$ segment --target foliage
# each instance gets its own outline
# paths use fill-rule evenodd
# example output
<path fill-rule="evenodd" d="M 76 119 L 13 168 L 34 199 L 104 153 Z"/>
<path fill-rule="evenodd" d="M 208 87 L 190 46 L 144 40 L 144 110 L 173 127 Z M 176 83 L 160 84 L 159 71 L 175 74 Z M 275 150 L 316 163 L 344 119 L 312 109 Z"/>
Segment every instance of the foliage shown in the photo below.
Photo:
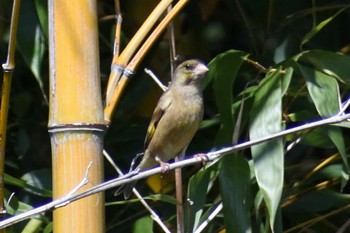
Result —
<path fill-rule="evenodd" d="M 175 22 L 177 49 L 180 56 L 200 58 L 209 63 L 210 71 L 204 83 L 205 117 L 200 129 L 190 146 L 187 154 L 211 151 L 228 145 L 262 137 L 286 129 L 337 114 L 349 96 L 350 72 L 349 42 L 350 14 L 350 1 L 266 1 L 198 0 L 191 1 Z M 310 231 L 319 232 L 333 232 L 347 229 L 349 212 L 348 159 L 349 124 L 343 123 L 314 129 L 261 144 L 225 157 L 203 167 L 191 167 L 183 170 L 187 190 L 185 194 L 186 232 L 192 232 L 223 202 L 223 210 L 209 224 L 203 232 L 219 232 L 224 229 L 228 232 L 288 232 Z M 6 185 L 8 193 L 16 193 L 9 203 L 12 214 L 38 206 L 50 200 L 50 178 L 51 168 L 49 136 L 47 132 L 47 107 L 48 54 L 46 2 L 38 0 L 22 1 L 15 75 L 11 97 L 6 164 Z M 127 171 L 133 157 L 143 150 L 143 141 L 149 119 L 160 92 L 158 88 L 141 70 L 148 66 L 167 84 L 169 75 L 168 41 L 165 35 L 154 47 L 127 88 L 105 138 L 105 147 L 124 171 Z M 106 193 L 106 232 L 128 232 L 161 231 L 148 215 L 139 202 L 127 201 L 113 195 L 115 190 Z M 153 177 L 144 182 L 139 182 L 140 191 L 155 201 L 149 203 L 171 229 L 175 229 L 176 223 L 172 174 L 165 174 L 162 178 Z M 147 1 L 120 1 L 124 17 L 122 47 L 127 43 L 154 6 Z M 101 82 L 105 86 L 112 58 L 114 29 L 113 21 L 100 20 L 99 24 L 100 42 Z M 11 1 L 0 1 L 0 58 L 3 62 L 6 57 Z M 42 225 L 29 220 L 27 227 L 32 224 L 44 232 L 50 232 L 51 213 L 38 218 Z M 112 2 L 99 1 L 100 18 L 114 14 Z M 116 172 L 106 163 L 106 180 L 116 176 Z M 25 223 L 14 225 L 14 233 L 24 228 Z M 154 189 L 162 196 L 152 196 Z"/>

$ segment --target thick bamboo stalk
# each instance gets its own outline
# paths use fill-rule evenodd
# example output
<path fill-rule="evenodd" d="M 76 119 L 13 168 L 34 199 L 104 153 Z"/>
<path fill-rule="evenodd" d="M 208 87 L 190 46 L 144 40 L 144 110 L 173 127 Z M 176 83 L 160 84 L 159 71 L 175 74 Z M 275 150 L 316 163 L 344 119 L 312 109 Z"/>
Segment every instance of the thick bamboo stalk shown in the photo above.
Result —
<path fill-rule="evenodd" d="M 90 182 L 76 192 L 80 192 L 101 182 L 103 178 L 102 148 L 104 125 L 99 76 L 98 31 L 97 26 L 96 1 L 82 0 L 71 1 L 67 0 L 49 0 L 49 32 L 50 60 L 50 102 L 49 125 L 51 136 L 53 163 L 53 191 L 54 199 L 64 196 L 71 192 L 82 180 L 86 175 Z M 104 232 L 104 195 L 100 193 L 83 199 L 70 205 L 54 211 L 54 233 L 76 232 L 93 233 Z M 90 163 L 92 163 L 91 168 L 86 172 Z"/>

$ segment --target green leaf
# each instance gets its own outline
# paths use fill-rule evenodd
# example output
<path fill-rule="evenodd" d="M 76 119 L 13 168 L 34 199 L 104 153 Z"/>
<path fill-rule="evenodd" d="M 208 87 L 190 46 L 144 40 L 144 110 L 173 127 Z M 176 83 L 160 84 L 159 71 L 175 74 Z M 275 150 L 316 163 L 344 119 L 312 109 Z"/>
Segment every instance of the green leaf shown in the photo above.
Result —
<path fill-rule="evenodd" d="M 37 195 L 47 196 L 51 196 L 53 194 L 51 193 L 52 187 L 51 170 L 49 169 L 41 169 L 39 170 L 34 170 L 27 173 L 22 176 L 22 180 L 26 182 L 25 189 L 27 191 L 33 193 Z"/>
<path fill-rule="evenodd" d="M 38 19 L 33 1 L 23 1 L 21 7 L 26 10 L 21 11 L 18 28 L 18 37 L 17 35 L 18 48 L 26 63 L 32 72 L 38 83 L 42 91 L 44 98 L 47 99 L 44 90 L 44 86 L 43 79 L 41 73 L 45 49 L 45 44 L 44 39 L 42 34 L 42 30 Z"/>
<path fill-rule="evenodd" d="M 52 194 L 51 189 L 45 189 L 39 188 L 30 184 L 35 184 L 36 183 L 27 184 L 27 182 L 25 180 L 16 178 L 7 174 L 5 174 L 4 179 L 6 184 L 8 184 L 23 188 L 27 191 L 35 194 L 38 195 L 46 197 L 52 197 Z M 50 173 L 45 173 L 46 176 L 49 176 L 43 179 L 50 179 L 51 182 L 51 177 Z"/>
<path fill-rule="evenodd" d="M 153 221 L 151 217 L 150 216 L 146 216 L 144 217 L 139 219 L 135 222 L 133 226 L 133 231 L 131 232 L 138 233 L 153 233 Z"/>
<path fill-rule="evenodd" d="M 320 23 L 315 27 L 308 33 L 306 34 L 301 43 L 301 47 L 302 46 L 308 42 L 315 36 L 319 33 L 320 29 L 321 30 L 329 23 L 333 20 L 341 13 L 350 7 L 350 6 L 349 6 L 342 8 L 333 15 Z"/>
<path fill-rule="evenodd" d="M 188 192 L 187 196 L 189 201 L 193 203 L 192 205 L 188 205 L 187 212 L 186 210 L 187 216 L 185 219 L 188 219 L 188 223 L 186 225 L 187 229 L 186 232 L 193 232 L 194 229 L 196 229 L 200 221 L 203 212 L 203 208 L 205 204 L 206 199 L 206 195 L 208 192 L 210 187 L 209 185 L 210 181 L 214 180 L 217 172 L 217 168 L 216 164 L 210 167 L 201 170 L 191 177 L 189 181 L 188 188 Z"/>
<path fill-rule="evenodd" d="M 283 139 L 275 139 L 275 140 L 267 142 L 254 146 L 251 148 L 255 169 L 255 174 L 259 187 L 262 192 L 269 214 L 269 220 L 271 228 L 273 228 L 276 215 L 279 205 L 282 193 L 284 173 L 284 156 Z M 291 72 L 286 75 L 282 75 L 279 68 L 276 72 L 267 74 L 263 81 L 260 83 L 255 95 L 255 99 L 251 113 L 250 126 L 250 139 L 255 140 L 282 130 L 282 100 L 283 94 L 281 80 L 291 78 Z M 287 85 L 283 85 L 285 91 Z"/>
<path fill-rule="evenodd" d="M 41 27 L 44 34 L 47 39 L 48 37 L 48 21 L 49 23 L 48 16 L 48 12 L 47 1 L 36 0 L 34 1 L 36 10 Z"/>
<path fill-rule="evenodd" d="M 328 131 L 328 135 L 331 140 L 338 150 L 339 154 L 340 154 L 343 161 L 343 165 L 342 180 L 342 188 L 344 188 L 349 179 L 349 171 L 348 156 L 347 156 L 345 144 L 341 129 L 337 127 L 331 126 L 329 126 L 327 127 Z"/>
<path fill-rule="evenodd" d="M 51 221 L 45 228 L 43 231 L 43 233 L 52 233 L 53 231 L 53 224 Z"/>
<path fill-rule="evenodd" d="M 306 213 L 314 213 L 320 211 L 326 211 L 332 208 L 337 207 L 341 207 L 349 204 L 350 198 L 350 194 L 341 194 L 332 190 L 320 190 L 322 191 L 307 192 L 307 195 L 303 196 L 299 199 L 298 199 L 291 205 L 283 209 L 287 212 Z"/>
<path fill-rule="evenodd" d="M 302 61 L 306 61 L 314 65 L 316 68 L 333 77 L 335 77 L 340 81 L 350 86 L 350 75 L 349 77 L 350 69 L 350 57 L 343 54 L 338 53 L 334 52 L 318 50 L 312 50 L 310 51 L 304 52 L 300 58 Z"/>
<path fill-rule="evenodd" d="M 213 86 L 215 95 L 216 103 L 218 107 L 220 115 L 221 125 L 218 133 L 217 140 L 217 144 L 225 144 L 232 143 L 232 137 L 234 129 L 234 122 L 232 110 L 233 96 L 232 92 L 232 88 L 238 72 L 244 60 L 248 55 L 243 52 L 234 50 L 230 50 L 217 56 L 209 65 L 209 71 L 208 78 L 214 80 Z"/>
<path fill-rule="evenodd" d="M 324 117 L 328 117 L 337 114 L 340 110 L 340 103 L 339 101 L 340 97 L 338 84 L 336 80 L 332 77 L 328 75 L 318 71 L 311 69 L 299 64 L 298 66 L 306 82 L 307 88 L 309 92 L 313 102 L 320 116 Z"/>
<path fill-rule="evenodd" d="M 327 129 L 324 127 L 318 127 L 314 129 L 303 135 L 301 143 L 305 145 L 308 145 L 313 147 L 317 147 L 325 149 L 329 149 L 334 148 L 332 144 L 332 142 L 329 137 Z M 295 140 L 295 138 L 292 139 Z"/>
<path fill-rule="evenodd" d="M 39 232 L 40 228 L 43 223 L 41 220 L 33 218 L 34 219 L 30 219 L 30 220 L 26 225 L 24 229 L 23 228 L 22 233 L 34 233 Z"/>
<path fill-rule="evenodd" d="M 220 172 L 219 176 L 220 186 L 220 191 L 223 201 L 224 219 L 227 232 L 252 232 L 251 225 L 250 214 L 250 210 L 252 203 L 250 182 L 250 171 L 249 166 L 247 161 L 241 157 L 237 155 L 227 155 L 221 159 L 220 164 Z"/>

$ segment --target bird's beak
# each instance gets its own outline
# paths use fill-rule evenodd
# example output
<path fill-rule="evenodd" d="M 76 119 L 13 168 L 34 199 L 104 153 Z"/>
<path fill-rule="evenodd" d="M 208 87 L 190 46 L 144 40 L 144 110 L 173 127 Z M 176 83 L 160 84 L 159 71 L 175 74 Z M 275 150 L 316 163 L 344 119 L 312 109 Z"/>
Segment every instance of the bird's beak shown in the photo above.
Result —
<path fill-rule="evenodd" d="M 199 63 L 196 67 L 195 69 L 195 73 L 198 75 L 204 75 L 210 70 L 203 64 Z"/>

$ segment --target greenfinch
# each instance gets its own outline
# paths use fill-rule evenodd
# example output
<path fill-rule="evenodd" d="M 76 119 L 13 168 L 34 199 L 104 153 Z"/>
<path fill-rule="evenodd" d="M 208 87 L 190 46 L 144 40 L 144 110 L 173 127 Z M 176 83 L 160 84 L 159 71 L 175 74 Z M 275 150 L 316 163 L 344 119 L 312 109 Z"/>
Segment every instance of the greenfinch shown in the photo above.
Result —
<path fill-rule="evenodd" d="M 145 148 L 143 157 L 140 163 L 133 172 L 135 173 L 149 169 L 159 163 L 164 172 L 168 169 L 167 161 L 178 156 L 183 156 L 190 142 L 198 129 L 203 116 L 203 100 L 201 86 L 201 81 L 209 69 L 203 63 L 198 60 L 187 60 L 179 65 L 175 70 L 172 81 L 169 87 L 160 98 L 154 111 L 150 122 L 145 140 Z M 128 199 L 136 182 L 128 183 L 124 188 L 124 198 Z"/>

